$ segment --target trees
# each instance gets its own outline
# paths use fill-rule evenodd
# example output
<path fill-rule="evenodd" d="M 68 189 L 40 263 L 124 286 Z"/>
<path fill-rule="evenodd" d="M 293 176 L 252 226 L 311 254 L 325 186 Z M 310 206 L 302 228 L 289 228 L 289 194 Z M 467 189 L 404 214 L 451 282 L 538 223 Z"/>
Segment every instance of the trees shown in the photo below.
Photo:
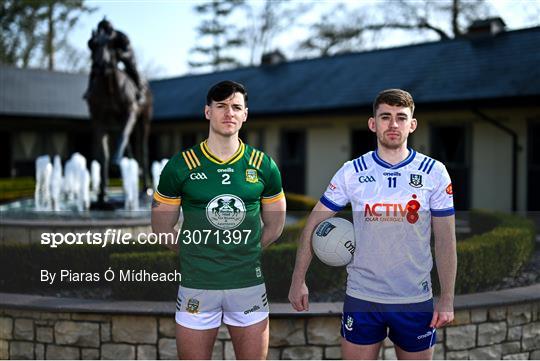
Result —
<path fill-rule="evenodd" d="M 338 53 L 356 51 L 378 47 L 383 34 L 388 37 L 391 31 L 402 31 L 422 39 L 436 38 L 442 40 L 457 37 L 464 35 L 469 25 L 476 19 L 481 19 L 493 14 L 493 10 L 487 0 L 477 0 L 473 1 L 461 0 L 385 0 L 374 5 L 368 4 L 354 10 L 347 9 L 342 5 L 323 15 L 318 23 L 311 27 L 311 33 L 307 39 L 301 42 L 299 48 L 305 55 L 324 56 Z"/>
<path fill-rule="evenodd" d="M 391 5 L 387 3 L 385 7 L 392 6 L 392 11 L 379 10 L 383 15 L 383 22 L 375 22 L 367 25 L 366 30 L 377 31 L 385 29 L 419 30 L 436 34 L 441 40 L 453 38 L 461 36 L 465 34 L 468 27 L 474 20 L 485 18 L 493 13 L 493 9 L 490 6 L 487 0 L 477 0 L 473 1 L 461 0 L 440 0 L 436 1 L 428 0 L 417 1 L 405 0 L 394 0 Z"/>
<path fill-rule="evenodd" d="M 249 52 L 249 65 L 258 65 L 264 53 L 274 50 L 274 40 L 284 31 L 292 26 L 299 15 L 304 13 L 312 7 L 312 4 L 287 0 L 266 0 L 246 3 L 246 19 L 248 24 L 243 30 L 246 40 L 246 46 Z"/>
<path fill-rule="evenodd" d="M 364 14 L 360 12 L 350 13 L 343 4 L 339 4 L 328 12 L 322 15 L 319 21 L 311 26 L 312 32 L 308 38 L 300 42 L 298 48 L 307 55 L 320 56 L 327 56 L 350 51 L 361 48 L 364 42 L 362 37 L 363 33 Z"/>
<path fill-rule="evenodd" d="M 0 61 L 6 64 L 27 67 L 38 42 L 38 37 L 35 33 L 38 25 L 38 16 L 39 4 L 29 1 L 6 0 L 2 4 L 0 10 L 0 24 L 1 28 L 0 37 Z"/>
<path fill-rule="evenodd" d="M 238 9 L 245 4 L 244 0 L 212 0 L 200 5 L 195 6 L 195 11 L 204 17 L 197 29 L 199 34 L 199 44 L 192 49 L 192 53 L 199 55 L 198 60 L 192 60 L 188 62 L 190 66 L 194 68 L 209 67 L 213 70 L 220 70 L 242 65 L 239 58 L 233 51 L 246 43 L 243 37 L 242 37 L 238 28 L 231 19 L 231 15 Z"/>
<path fill-rule="evenodd" d="M 258 65 L 263 54 L 273 49 L 273 40 L 293 23 L 296 16 L 310 8 L 310 4 L 284 0 L 269 0 L 248 2 L 244 0 L 213 0 L 194 7 L 195 11 L 204 17 L 197 29 L 199 34 L 199 44 L 192 49 L 193 59 L 188 64 L 193 68 L 209 67 L 213 70 L 220 70 L 245 65 Z M 246 58 L 246 52 L 249 60 L 247 64 L 239 59 Z"/>
<path fill-rule="evenodd" d="M 67 56 L 74 51 L 67 40 L 68 33 L 76 24 L 80 15 L 84 13 L 91 13 L 93 9 L 85 5 L 83 0 L 68 0 L 64 1 L 54 0 L 3 0 L 0 10 L 0 24 L 2 31 L 0 35 L 0 62 L 25 68 L 31 66 L 43 66 L 47 62 L 47 67 L 51 70 L 55 69 L 56 55 L 60 52 L 64 52 Z"/>

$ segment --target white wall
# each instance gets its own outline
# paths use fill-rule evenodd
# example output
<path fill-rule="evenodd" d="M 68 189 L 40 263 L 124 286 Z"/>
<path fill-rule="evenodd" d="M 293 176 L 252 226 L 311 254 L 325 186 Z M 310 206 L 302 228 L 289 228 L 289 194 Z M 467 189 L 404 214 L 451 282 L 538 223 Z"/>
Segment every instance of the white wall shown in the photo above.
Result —
<path fill-rule="evenodd" d="M 317 199 L 321 196 L 335 172 L 342 166 L 344 162 L 348 161 L 350 156 L 350 128 L 344 124 L 331 126 L 322 126 L 308 129 L 307 134 L 307 156 L 306 179 L 306 194 Z"/>
<path fill-rule="evenodd" d="M 472 127 L 473 137 L 472 146 L 471 179 L 472 182 L 470 198 L 472 207 L 476 208 L 491 209 L 503 211 L 510 211 L 512 206 L 512 143 L 511 138 L 508 134 L 488 123 L 484 122 L 475 122 Z"/>
<path fill-rule="evenodd" d="M 471 132 L 470 153 L 470 204 L 472 208 L 484 208 L 511 211 L 512 183 L 512 145 L 510 135 L 481 119 L 466 108 L 460 111 L 419 111 L 414 114 L 420 124 L 411 138 L 410 145 L 419 152 L 430 155 L 430 125 L 435 124 L 468 124 Z M 284 129 L 305 129 L 307 138 L 306 193 L 318 199 L 333 175 L 345 161 L 349 160 L 351 146 L 350 142 L 351 130 L 360 127 L 359 122 L 365 123 L 370 114 L 356 114 L 347 116 L 278 117 L 258 120 L 247 124 L 248 139 L 262 134 L 264 151 L 279 164 L 280 133 Z M 519 145 L 522 149 L 518 154 L 518 210 L 526 210 L 527 201 L 527 120 L 540 118 L 540 107 L 522 109 L 482 109 L 483 112 L 517 132 Z M 173 127 L 179 130 L 198 128 L 207 129 L 207 124 L 198 123 Z"/>

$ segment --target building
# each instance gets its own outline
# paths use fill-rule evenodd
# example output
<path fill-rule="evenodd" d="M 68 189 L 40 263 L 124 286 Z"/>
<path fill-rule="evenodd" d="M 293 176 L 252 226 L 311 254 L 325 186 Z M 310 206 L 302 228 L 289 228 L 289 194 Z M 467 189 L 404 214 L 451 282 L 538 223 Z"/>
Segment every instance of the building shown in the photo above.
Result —
<path fill-rule="evenodd" d="M 413 94 L 417 108 L 415 114 L 420 128 L 409 138 L 412 147 L 445 163 L 453 179 L 456 209 L 485 208 L 504 210 L 540 210 L 540 191 L 534 181 L 540 177 L 540 33 L 540 27 L 505 32 L 499 27 L 487 26 L 485 31 L 471 32 L 471 36 L 451 40 L 315 59 L 279 63 L 220 72 L 151 81 L 154 98 L 154 119 L 150 145 L 152 160 L 168 157 L 183 147 L 192 145 L 205 138 L 208 126 L 203 116 L 205 96 L 209 86 L 221 80 L 230 79 L 244 83 L 249 91 L 249 118 L 242 136 L 248 143 L 261 148 L 275 159 L 281 168 L 285 190 L 319 197 L 333 174 L 344 162 L 374 148 L 374 138 L 367 128 L 367 120 L 371 114 L 371 102 L 379 91 L 389 88 L 404 88 Z M 76 135 L 90 132 L 85 105 L 80 97 L 87 83 L 84 76 L 1 68 L 2 89 L 0 97 L 0 132 L 7 141 L 1 145 L 3 154 L 9 154 L 9 160 L 2 158 L 3 177 L 19 173 L 39 154 L 65 145 L 66 152 L 85 147 Z M 27 150 L 30 138 L 46 147 L 38 152 Z"/>

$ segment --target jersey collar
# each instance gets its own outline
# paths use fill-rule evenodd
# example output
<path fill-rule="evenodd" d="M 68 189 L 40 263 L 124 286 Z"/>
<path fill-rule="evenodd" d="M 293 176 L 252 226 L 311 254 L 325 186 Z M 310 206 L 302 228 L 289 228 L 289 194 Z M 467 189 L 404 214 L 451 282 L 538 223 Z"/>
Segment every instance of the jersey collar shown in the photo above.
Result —
<path fill-rule="evenodd" d="M 238 148 L 234 154 L 230 158 L 226 160 L 222 160 L 211 152 L 207 144 L 207 140 L 204 140 L 200 145 L 201 150 L 204 156 L 214 163 L 222 165 L 234 163 L 243 157 L 245 149 L 245 144 L 239 139 L 240 144 Z"/>
<path fill-rule="evenodd" d="M 409 152 L 409 155 L 402 161 L 394 165 L 391 164 L 385 161 L 381 158 L 378 155 L 378 154 L 377 150 L 373 151 L 372 154 L 374 161 L 381 166 L 386 168 L 393 169 L 397 169 L 402 167 L 405 166 L 413 161 L 416 155 L 416 151 L 411 148 L 408 148 Z"/>

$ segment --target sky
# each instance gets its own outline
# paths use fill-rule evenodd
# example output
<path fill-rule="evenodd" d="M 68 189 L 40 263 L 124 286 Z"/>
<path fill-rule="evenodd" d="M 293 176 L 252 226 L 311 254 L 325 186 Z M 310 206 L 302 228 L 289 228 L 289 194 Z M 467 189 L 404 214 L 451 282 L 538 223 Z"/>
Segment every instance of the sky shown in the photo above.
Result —
<path fill-rule="evenodd" d="M 97 23 L 105 16 L 113 23 L 114 27 L 126 33 L 130 37 L 139 69 L 151 79 L 172 77 L 186 74 L 191 71 L 188 64 L 189 52 L 197 43 L 198 39 L 196 30 L 201 18 L 194 12 L 194 6 L 202 1 L 191 0 L 175 1 L 170 0 L 144 1 L 128 1 L 112 0 L 103 1 L 93 0 L 86 3 L 96 9 L 93 13 L 81 15 L 75 28 L 69 36 L 70 43 L 80 50 L 81 54 L 90 54 L 86 47 L 86 43 Z M 502 16 L 507 25 L 507 30 L 518 29 L 531 24 L 530 8 L 540 9 L 540 0 L 488 0 L 496 12 Z M 296 21 L 299 25 L 277 38 L 276 42 L 286 55 L 294 51 L 293 45 L 306 37 L 309 32 L 306 24 L 315 23 L 324 12 L 332 8 L 336 2 L 327 0 L 319 0 L 314 7 Z M 387 46 L 398 45 L 406 41 L 406 35 L 399 35 L 383 44 Z M 343 0 L 347 7 L 352 8 L 368 1 L 376 4 L 377 0 Z M 242 26 L 248 19 L 238 17 L 233 20 Z M 248 53 L 242 55 L 248 62 Z M 252 0 L 257 4 L 263 3 L 257 0 Z"/>

